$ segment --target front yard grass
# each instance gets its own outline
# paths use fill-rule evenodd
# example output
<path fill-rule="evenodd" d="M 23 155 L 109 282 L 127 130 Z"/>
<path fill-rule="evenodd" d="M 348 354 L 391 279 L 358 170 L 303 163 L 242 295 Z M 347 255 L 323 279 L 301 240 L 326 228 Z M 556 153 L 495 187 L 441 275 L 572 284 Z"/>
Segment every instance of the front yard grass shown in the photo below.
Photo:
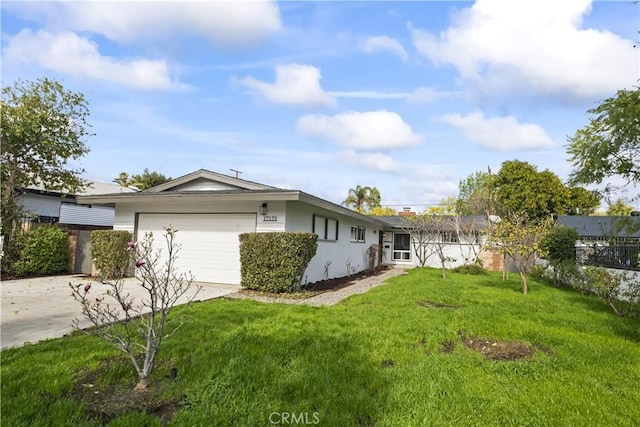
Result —
<path fill-rule="evenodd" d="M 256 426 L 283 423 L 284 418 L 330 426 L 438 426 L 442 425 L 523 426 L 636 426 L 640 420 L 640 318 L 617 318 L 602 301 L 532 280 L 529 295 L 522 295 L 517 277 L 503 283 L 498 274 L 474 276 L 451 273 L 442 281 L 439 270 L 414 269 L 363 295 L 356 295 L 336 306 L 324 308 L 224 299 L 195 304 L 183 329 L 165 343 L 150 384 L 156 391 L 146 400 L 147 411 L 131 409 L 127 402 L 128 391 L 135 385 L 135 373 L 116 351 L 92 336 L 77 335 L 2 352 L 1 422 L 3 426 L 70 425 L 160 425 L 169 420 L 172 425 L 215 425 Z M 119 411 L 99 406 L 101 394 L 122 394 Z M 170 369 L 177 368 L 177 379 L 168 379 Z"/>

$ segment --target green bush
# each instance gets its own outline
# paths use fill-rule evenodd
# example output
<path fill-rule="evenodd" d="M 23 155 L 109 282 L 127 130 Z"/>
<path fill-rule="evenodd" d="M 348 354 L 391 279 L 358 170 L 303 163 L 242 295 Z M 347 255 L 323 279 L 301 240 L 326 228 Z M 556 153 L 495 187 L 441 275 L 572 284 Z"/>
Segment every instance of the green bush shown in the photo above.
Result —
<path fill-rule="evenodd" d="M 47 225 L 36 228 L 17 235 L 15 243 L 18 257 L 17 261 L 13 265 L 11 269 L 13 273 L 19 276 L 34 275 L 42 275 L 60 273 L 64 273 L 69 271 L 69 246 L 66 232 L 57 226 L 51 226 Z"/>
<path fill-rule="evenodd" d="M 477 263 L 473 263 L 471 264 L 467 264 L 456 267 L 452 269 L 453 272 L 462 274 L 481 275 L 488 274 L 488 272 L 481 264 Z"/>
<path fill-rule="evenodd" d="M 241 285 L 249 289 L 275 293 L 294 292 L 299 289 L 306 269 L 317 250 L 317 234 L 311 233 L 269 232 L 271 233 L 245 233 L 240 235 Z"/>
<path fill-rule="evenodd" d="M 583 281 L 578 288 L 583 291 L 587 291 L 597 295 L 609 304 L 612 309 L 618 316 L 622 316 L 640 309 L 640 281 L 633 279 L 631 275 L 626 271 L 615 271 L 600 267 L 587 266 L 583 270 Z"/>
<path fill-rule="evenodd" d="M 574 228 L 564 227 L 556 227 L 550 230 L 541 240 L 540 247 L 552 268 L 554 273 L 552 279 L 556 286 L 563 284 L 568 284 L 574 275 L 576 268 L 576 252 L 575 245 L 579 236 Z"/>
<path fill-rule="evenodd" d="M 99 273 L 100 277 L 104 279 L 112 279 L 124 277 L 128 275 L 131 267 L 128 249 L 128 243 L 133 239 L 132 235 L 129 231 L 117 230 L 96 230 L 91 233 L 91 252 L 94 264 Z"/>

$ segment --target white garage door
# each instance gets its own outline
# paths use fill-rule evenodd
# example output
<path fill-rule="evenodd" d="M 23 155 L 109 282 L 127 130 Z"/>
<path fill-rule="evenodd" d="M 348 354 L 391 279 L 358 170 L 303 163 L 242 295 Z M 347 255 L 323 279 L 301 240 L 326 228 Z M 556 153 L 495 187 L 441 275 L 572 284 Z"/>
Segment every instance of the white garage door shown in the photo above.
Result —
<path fill-rule="evenodd" d="M 164 236 L 164 227 L 169 226 L 178 230 L 176 237 L 176 242 L 182 245 L 176 264 L 179 272 L 191 271 L 197 281 L 233 284 L 240 284 L 239 234 L 256 231 L 256 214 L 140 214 L 138 220 L 138 226 L 137 239 L 142 239 L 146 232 L 153 232 L 156 247 L 162 247 L 164 255 L 167 251 Z"/>

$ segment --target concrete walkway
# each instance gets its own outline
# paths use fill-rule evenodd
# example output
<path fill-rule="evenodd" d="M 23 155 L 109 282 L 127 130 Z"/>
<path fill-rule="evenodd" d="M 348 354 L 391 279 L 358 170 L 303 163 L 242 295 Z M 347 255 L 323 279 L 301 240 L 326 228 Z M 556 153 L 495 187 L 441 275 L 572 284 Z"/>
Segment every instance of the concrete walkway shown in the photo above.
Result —
<path fill-rule="evenodd" d="M 73 331 L 71 323 L 76 318 L 80 318 L 80 327 L 87 327 L 91 324 L 82 317 L 80 304 L 73 299 L 69 283 L 75 286 L 91 283 L 91 293 L 97 297 L 106 292 L 107 286 L 83 277 L 66 275 L 6 281 L 0 282 L 1 304 L 0 342 L 2 348 L 14 347 L 47 339 L 61 337 Z M 208 300 L 237 292 L 239 286 L 209 283 L 196 283 L 203 288 L 196 296 L 195 301 Z M 144 289 L 137 285 L 138 279 L 126 279 L 125 286 L 136 302 L 146 296 Z M 194 288 L 178 302 L 186 302 L 196 292 Z M 107 296 L 105 302 L 112 298 Z"/>
<path fill-rule="evenodd" d="M 400 267 L 392 267 L 378 275 L 368 277 L 355 281 L 355 283 L 335 291 L 328 291 L 306 299 L 278 298 L 248 294 L 240 292 L 228 295 L 227 298 L 247 299 L 251 299 L 262 302 L 275 303 L 298 304 L 304 304 L 314 306 L 330 306 L 338 303 L 351 295 L 364 293 L 375 287 L 382 285 L 388 279 L 405 273 L 406 268 Z"/>

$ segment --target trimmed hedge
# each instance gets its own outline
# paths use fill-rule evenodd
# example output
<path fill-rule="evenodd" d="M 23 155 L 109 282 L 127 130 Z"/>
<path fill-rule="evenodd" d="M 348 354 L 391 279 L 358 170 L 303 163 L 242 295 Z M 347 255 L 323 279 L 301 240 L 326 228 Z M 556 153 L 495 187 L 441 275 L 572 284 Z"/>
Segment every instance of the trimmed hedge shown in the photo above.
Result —
<path fill-rule="evenodd" d="M 11 269 L 13 273 L 19 276 L 65 273 L 69 271 L 69 262 L 70 254 L 67 236 L 67 233 L 58 226 L 51 226 L 47 225 L 36 228 L 17 235 L 15 243 L 18 257 L 17 261 L 12 265 Z"/>
<path fill-rule="evenodd" d="M 94 265 L 99 272 L 100 277 L 104 279 L 112 279 L 125 277 L 129 274 L 131 267 L 131 263 L 128 250 L 128 243 L 132 241 L 133 237 L 129 231 L 117 230 L 96 230 L 91 232 L 91 252 Z"/>
<path fill-rule="evenodd" d="M 279 293 L 298 291 L 306 269 L 317 250 L 317 235 L 312 233 L 270 232 L 268 233 L 245 233 L 240 235 L 241 285 L 246 288 L 259 291 Z"/>

